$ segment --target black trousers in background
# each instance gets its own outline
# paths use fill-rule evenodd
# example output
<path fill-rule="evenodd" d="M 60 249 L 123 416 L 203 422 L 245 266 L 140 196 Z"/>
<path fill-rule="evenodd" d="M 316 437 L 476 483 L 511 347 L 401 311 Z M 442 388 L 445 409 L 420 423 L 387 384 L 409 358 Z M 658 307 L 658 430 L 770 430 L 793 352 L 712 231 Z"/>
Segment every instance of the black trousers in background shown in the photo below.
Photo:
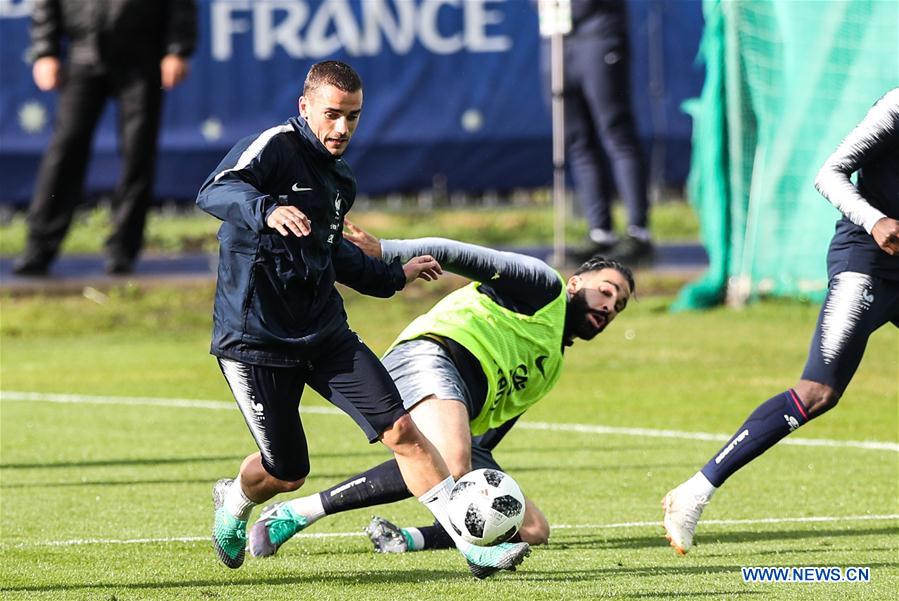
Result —
<path fill-rule="evenodd" d="M 146 215 L 151 201 L 162 96 L 159 64 L 153 63 L 140 68 L 112 69 L 99 73 L 94 69 L 70 65 L 66 67 L 60 91 L 52 139 L 40 165 L 28 217 L 29 229 L 25 259 L 47 264 L 55 258 L 71 223 L 76 206 L 82 199 L 85 179 L 94 132 L 107 100 L 114 99 L 117 106 L 118 147 L 122 160 L 122 169 L 112 203 L 112 232 L 105 244 L 108 257 L 133 261 L 142 247 Z"/>
<path fill-rule="evenodd" d="M 620 32 L 605 31 L 603 35 L 587 34 L 565 36 L 564 42 L 564 95 L 566 160 L 573 178 L 578 199 L 590 229 L 612 230 L 611 202 L 615 187 L 628 211 L 629 225 L 644 228 L 648 225 L 648 200 L 644 161 L 631 106 L 629 52 L 627 33 L 623 28 Z M 550 91 L 550 62 L 549 41 L 545 40 L 542 45 L 541 64 L 547 91 Z"/>

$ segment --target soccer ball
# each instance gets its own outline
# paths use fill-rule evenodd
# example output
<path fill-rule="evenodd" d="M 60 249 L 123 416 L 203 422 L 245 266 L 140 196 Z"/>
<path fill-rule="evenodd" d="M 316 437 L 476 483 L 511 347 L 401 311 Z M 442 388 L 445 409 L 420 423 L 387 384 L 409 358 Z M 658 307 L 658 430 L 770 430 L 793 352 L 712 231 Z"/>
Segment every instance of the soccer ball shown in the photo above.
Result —
<path fill-rule="evenodd" d="M 452 527 L 462 538 L 470 543 L 481 546 L 490 546 L 506 541 L 516 534 L 524 518 L 525 503 L 524 496 L 518 484 L 506 473 L 492 469 L 479 469 L 468 473 L 458 480 L 451 492 L 448 504 L 448 513 Z"/>

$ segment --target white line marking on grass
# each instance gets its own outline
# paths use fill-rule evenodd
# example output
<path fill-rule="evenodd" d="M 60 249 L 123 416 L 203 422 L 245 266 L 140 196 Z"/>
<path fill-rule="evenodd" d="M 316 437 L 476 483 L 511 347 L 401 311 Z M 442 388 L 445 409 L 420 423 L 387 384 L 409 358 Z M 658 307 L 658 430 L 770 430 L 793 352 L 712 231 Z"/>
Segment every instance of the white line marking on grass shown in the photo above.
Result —
<path fill-rule="evenodd" d="M 96 544 L 123 545 L 164 543 L 183 543 L 204 542 L 212 540 L 208 534 L 207 536 L 166 537 L 154 538 L 112 539 L 77 539 L 54 541 L 45 541 L 29 543 L 7 544 L 1 545 L 5 547 L 17 547 L 62 546 L 96 545 Z M 298 533 L 292 538 L 316 538 L 314 539 L 361 537 L 365 534 L 361 532 L 327 533 Z"/>
<path fill-rule="evenodd" d="M 582 424 L 566 424 L 539 422 L 520 422 L 516 427 L 526 429 L 601 434 L 623 435 L 641 437 L 673 438 L 678 439 L 724 442 L 730 440 L 732 435 L 714 433 L 622 427 Z M 842 447 L 899 452 L 899 443 L 875 441 L 862 441 L 829 439 L 793 438 L 788 437 L 778 442 L 782 445 L 809 446 Z"/>
<path fill-rule="evenodd" d="M 771 518 L 739 519 L 723 520 L 705 519 L 700 522 L 704 525 L 720 525 L 724 526 L 766 524 L 797 523 L 838 522 L 875 520 L 894 520 L 899 519 L 899 514 L 887 514 L 881 515 L 833 516 L 818 516 Z M 552 525 L 550 529 L 606 529 L 660 526 L 663 524 L 659 520 L 646 522 L 628 522 L 608 524 Z"/>
<path fill-rule="evenodd" d="M 141 405 L 220 410 L 236 410 L 235 404 L 221 401 L 168 398 L 98 396 L 69 394 L 49 394 L 33 392 L 7 391 L 0 391 L 0 401 L 29 401 L 82 404 L 127 405 Z M 670 438 L 688 440 L 725 442 L 730 439 L 731 435 L 715 433 L 624 427 L 616 427 L 599 425 L 534 422 L 519 422 L 516 427 L 521 429 L 629 436 L 649 438 Z M 795 437 L 789 437 L 779 441 L 780 445 L 834 447 L 899 452 L 899 443 L 864 440 L 860 441 L 852 440 L 818 439 Z M 301 412 L 311 414 L 342 415 L 342 411 L 333 407 L 301 405 Z"/>
<path fill-rule="evenodd" d="M 236 404 L 232 402 L 190 399 L 143 397 L 128 397 L 63 394 L 52 394 L 32 392 L 10 391 L 0 391 L 0 401 L 29 401 L 71 404 L 86 404 L 148 406 L 186 408 L 194 408 L 214 410 L 238 410 Z M 342 411 L 334 407 L 314 406 L 301 405 L 301 411 L 309 413 L 344 415 Z"/>
<path fill-rule="evenodd" d="M 703 525 L 717 525 L 724 526 L 793 523 L 849 522 L 878 520 L 882 521 L 899 519 L 899 514 L 880 515 L 834 516 L 816 516 L 722 520 L 702 520 Z M 119 539 L 77 539 L 53 541 L 43 541 L 0 545 L 7 548 L 12 547 L 19 548 L 28 547 L 93 545 L 97 544 L 124 545 L 166 543 L 189 543 L 210 541 L 210 536 L 199 536 Z M 661 520 L 655 521 L 627 522 L 604 524 L 588 524 L 572 525 L 568 524 L 552 525 L 550 529 L 569 529 L 592 530 L 653 527 L 662 530 Z M 293 538 L 321 539 L 338 538 L 355 538 L 364 536 L 363 532 L 339 532 L 335 533 L 299 533 Z"/>

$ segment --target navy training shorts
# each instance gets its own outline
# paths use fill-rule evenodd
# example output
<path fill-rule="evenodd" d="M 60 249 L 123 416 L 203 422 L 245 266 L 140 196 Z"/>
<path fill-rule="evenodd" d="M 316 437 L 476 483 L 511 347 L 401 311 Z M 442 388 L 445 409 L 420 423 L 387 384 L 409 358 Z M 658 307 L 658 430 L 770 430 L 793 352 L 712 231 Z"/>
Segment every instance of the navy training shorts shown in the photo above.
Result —
<path fill-rule="evenodd" d="M 825 300 L 821 309 L 802 378 L 831 386 L 842 395 L 854 375 L 861 361 L 869 336 L 889 321 L 899 326 L 899 281 L 883 279 L 857 272 L 842 272 L 835 275 L 830 282 Z"/>
<path fill-rule="evenodd" d="M 336 334 L 316 349 L 315 356 L 304 364 L 293 367 L 272 367 L 249 364 L 219 357 L 219 365 L 260 451 L 263 466 L 269 474 L 281 480 L 295 481 L 308 475 L 310 467 L 307 443 L 298 409 L 304 388 L 307 384 L 351 417 L 363 431 L 370 442 L 374 442 L 405 413 L 400 395 L 387 372 L 376 356 L 353 331 L 346 329 Z"/>

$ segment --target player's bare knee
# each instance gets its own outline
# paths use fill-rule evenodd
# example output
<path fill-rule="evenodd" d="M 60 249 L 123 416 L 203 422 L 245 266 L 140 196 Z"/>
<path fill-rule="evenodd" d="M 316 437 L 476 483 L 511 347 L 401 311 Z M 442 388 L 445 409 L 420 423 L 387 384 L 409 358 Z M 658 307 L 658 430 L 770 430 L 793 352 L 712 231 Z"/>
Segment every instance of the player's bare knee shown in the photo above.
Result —
<path fill-rule="evenodd" d="M 816 417 L 836 407 L 840 398 L 840 393 L 831 387 L 827 385 L 820 383 L 808 381 L 802 381 L 795 389 L 810 418 Z"/>
<path fill-rule="evenodd" d="M 297 490 L 302 487 L 305 482 L 305 477 L 293 480 L 279 480 L 280 493 L 293 492 Z"/>
<path fill-rule="evenodd" d="M 382 442 L 395 451 L 397 446 L 415 445 L 420 444 L 423 436 L 411 418 L 408 414 L 404 414 L 382 433 L 381 438 Z"/>
<path fill-rule="evenodd" d="M 305 478 L 308 473 L 308 470 L 300 470 L 292 472 L 284 472 L 277 474 L 269 474 L 266 487 L 279 493 L 294 492 L 304 485 Z"/>
<path fill-rule="evenodd" d="M 299 489 L 305 482 L 305 478 L 309 475 L 310 468 L 308 461 L 291 464 L 286 463 L 276 466 L 273 472 L 268 472 L 268 477 L 271 489 L 276 489 L 279 493 L 293 492 Z"/>

